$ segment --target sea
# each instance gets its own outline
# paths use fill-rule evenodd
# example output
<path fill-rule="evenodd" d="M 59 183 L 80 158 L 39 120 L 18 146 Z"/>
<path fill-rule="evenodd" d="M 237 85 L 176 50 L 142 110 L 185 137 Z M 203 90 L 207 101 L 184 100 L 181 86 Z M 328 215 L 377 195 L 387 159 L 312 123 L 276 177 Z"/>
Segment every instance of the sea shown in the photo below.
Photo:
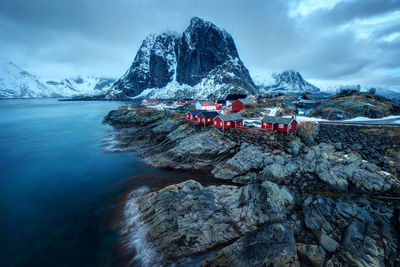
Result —
<path fill-rule="evenodd" d="M 18 99 L 0 101 L 0 266 L 122 266 L 137 265 L 131 260 L 137 256 L 134 247 L 131 251 L 126 245 L 127 240 L 121 233 L 127 229 L 126 210 L 132 190 L 154 190 L 170 184 L 192 179 L 201 180 L 204 185 L 215 183 L 212 178 L 200 173 L 159 169 L 153 168 L 145 161 L 137 156 L 137 151 L 119 151 L 114 149 L 114 129 L 101 122 L 108 112 L 128 103 L 111 101 L 60 101 L 56 99 Z"/>

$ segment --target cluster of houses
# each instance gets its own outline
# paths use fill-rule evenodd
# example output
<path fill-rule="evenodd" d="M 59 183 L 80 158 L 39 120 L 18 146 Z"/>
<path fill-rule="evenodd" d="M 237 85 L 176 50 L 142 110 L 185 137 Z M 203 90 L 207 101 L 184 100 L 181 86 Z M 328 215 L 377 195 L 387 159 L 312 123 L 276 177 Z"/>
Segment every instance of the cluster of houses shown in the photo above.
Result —
<path fill-rule="evenodd" d="M 238 113 L 229 114 L 225 115 L 219 113 L 215 111 L 199 110 L 187 111 L 185 119 L 187 123 L 194 125 L 211 126 L 222 130 L 235 128 L 240 129 L 261 131 L 262 132 L 275 130 L 281 132 L 285 132 L 287 133 L 296 131 L 297 127 L 297 122 L 294 117 L 290 118 L 271 116 L 265 116 L 261 121 L 261 128 L 252 128 L 244 126 L 243 117 Z"/>
<path fill-rule="evenodd" d="M 207 126 L 214 127 L 222 130 L 235 128 L 239 129 L 252 130 L 263 132 L 276 130 L 275 131 L 290 133 L 295 131 L 297 127 L 297 122 L 293 117 L 289 118 L 270 116 L 265 116 L 261 121 L 258 127 L 249 127 L 244 124 L 244 119 L 239 112 L 246 109 L 256 108 L 260 106 L 260 105 L 255 98 L 249 98 L 247 95 L 233 94 L 227 96 L 225 100 L 221 100 L 207 101 L 209 100 L 179 99 L 176 101 L 165 101 L 161 103 L 156 99 L 148 99 L 143 102 L 146 105 L 138 106 L 138 109 L 145 109 L 147 105 L 151 105 L 157 103 L 165 108 L 165 107 L 172 108 L 176 110 L 187 111 L 185 118 L 186 122 L 192 125 Z M 232 111 L 232 114 L 223 114 L 222 110 L 226 111 L 226 108 Z"/>

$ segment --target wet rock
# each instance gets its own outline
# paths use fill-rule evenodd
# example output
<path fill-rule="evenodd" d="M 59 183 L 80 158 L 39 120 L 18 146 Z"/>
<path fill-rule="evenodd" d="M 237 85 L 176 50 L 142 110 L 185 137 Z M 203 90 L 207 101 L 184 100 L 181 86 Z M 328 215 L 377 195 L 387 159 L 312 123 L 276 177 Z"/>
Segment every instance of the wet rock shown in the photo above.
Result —
<path fill-rule="evenodd" d="M 201 266 L 225 266 L 227 267 L 234 266 L 301 266 L 300 265 L 297 259 L 296 246 L 293 234 L 287 227 L 286 223 L 274 223 L 272 224 L 268 224 L 256 231 L 247 234 L 229 246 L 224 248 L 202 263 Z"/>

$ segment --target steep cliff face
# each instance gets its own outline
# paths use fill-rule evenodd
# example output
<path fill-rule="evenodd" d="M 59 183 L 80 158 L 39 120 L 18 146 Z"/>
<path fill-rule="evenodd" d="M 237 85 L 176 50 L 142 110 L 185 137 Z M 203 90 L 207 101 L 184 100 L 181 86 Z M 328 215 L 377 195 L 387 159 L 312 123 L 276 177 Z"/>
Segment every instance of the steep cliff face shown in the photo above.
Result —
<path fill-rule="evenodd" d="M 164 33 L 159 35 L 150 35 L 144 40 L 130 68 L 113 86 L 113 91 L 120 91 L 121 94 L 130 97 L 140 94 L 144 89 L 151 88 L 160 88 L 166 86 L 171 81 L 176 70 L 176 56 L 178 48 L 179 38 L 178 34 L 174 33 Z"/>
<path fill-rule="evenodd" d="M 158 35 L 151 35 L 144 40 L 130 68 L 113 86 L 110 90 L 100 96 L 100 98 L 119 99 L 137 96 L 142 97 L 158 97 L 163 98 L 186 97 L 221 97 L 232 92 L 243 93 L 253 93 L 257 90 L 246 68 L 240 59 L 232 37 L 225 31 L 210 23 L 194 16 L 191 21 L 189 27 L 180 35 L 176 33 L 165 33 Z"/>
<path fill-rule="evenodd" d="M 178 58 L 177 73 L 177 80 L 178 82 L 187 84 L 192 86 L 198 83 L 217 67 L 221 66 L 225 62 L 239 57 L 232 37 L 226 32 L 220 29 L 211 23 L 195 17 L 191 21 L 190 25 L 185 31 L 182 36 L 180 46 L 180 53 Z"/>

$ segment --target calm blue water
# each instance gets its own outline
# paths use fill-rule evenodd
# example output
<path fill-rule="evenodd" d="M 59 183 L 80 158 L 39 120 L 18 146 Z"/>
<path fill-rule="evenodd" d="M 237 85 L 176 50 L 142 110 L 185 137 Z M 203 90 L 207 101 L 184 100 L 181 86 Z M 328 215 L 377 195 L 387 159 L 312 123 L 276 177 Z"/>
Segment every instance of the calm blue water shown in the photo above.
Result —
<path fill-rule="evenodd" d="M 104 116 L 112 109 L 116 108 L 122 104 L 117 102 L 62 102 L 52 99 L 43 100 L 0 100 L 0 255 L 0 266 L 119 266 L 123 261 L 118 250 L 118 231 L 111 226 L 121 193 L 135 186 L 170 182 L 188 179 L 183 175 L 149 168 L 133 153 L 105 153 L 101 141 L 110 134 L 111 129 L 101 123 Z"/>

